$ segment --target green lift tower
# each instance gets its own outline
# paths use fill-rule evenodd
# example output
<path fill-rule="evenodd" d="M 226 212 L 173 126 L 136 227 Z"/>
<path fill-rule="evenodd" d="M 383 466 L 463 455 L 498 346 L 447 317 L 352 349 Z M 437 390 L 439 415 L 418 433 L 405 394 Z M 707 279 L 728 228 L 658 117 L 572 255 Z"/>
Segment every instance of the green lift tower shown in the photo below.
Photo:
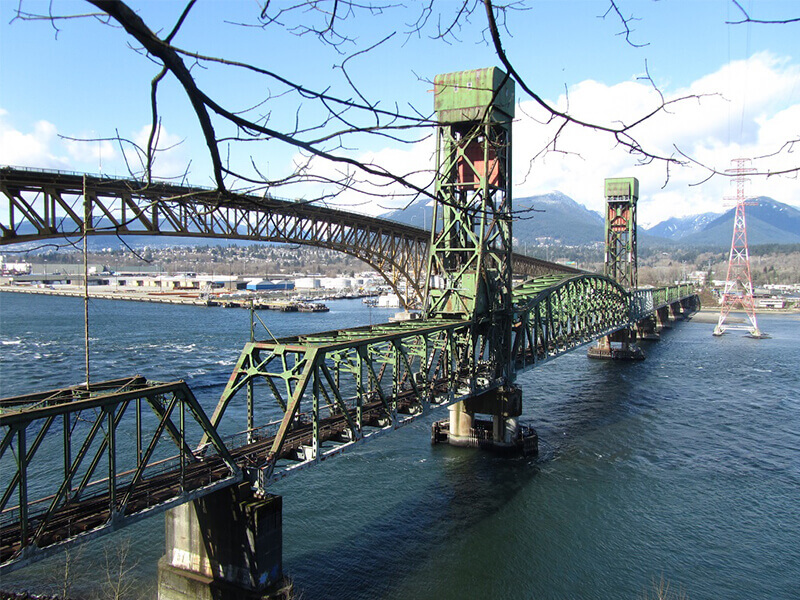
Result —
<path fill-rule="evenodd" d="M 604 275 L 615 280 L 630 292 L 636 291 L 638 284 L 636 206 L 639 194 L 639 182 L 635 177 L 605 179 L 605 246 Z M 638 334 L 632 329 L 621 329 L 607 336 L 600 338 L 597 345 L 590 348 L 588 352 L 589 357 L 629 360 L 640 360 L 644 358 L 644 353 L 635 343 Z"/>
<path fill-rule="evenodd" d="M 521 411 L 521 392 L 513 386 L 514 372 L 511 356 L 512 300 L 512 183 L 511 170 L 512 124 L 515 106 L 514 81 L 496 67 L 438 75 L 434 81 L 435 107 L 437 122 L 437 163 L 434 210 L 427 279 L 425 316 L 426 320 L 459 319 L 471 322 L 471 337 L 460 345 L 461 364 L 473 369 L 478 380 L 483 376 L 489 381 L 503 379 L 508 385 L 451 406 L 447 440 L 453 445 L 512 447 L 518 438 L 517 418 Z M 491 421 L 476 419 L 476 413 L 492 416 Z"/>

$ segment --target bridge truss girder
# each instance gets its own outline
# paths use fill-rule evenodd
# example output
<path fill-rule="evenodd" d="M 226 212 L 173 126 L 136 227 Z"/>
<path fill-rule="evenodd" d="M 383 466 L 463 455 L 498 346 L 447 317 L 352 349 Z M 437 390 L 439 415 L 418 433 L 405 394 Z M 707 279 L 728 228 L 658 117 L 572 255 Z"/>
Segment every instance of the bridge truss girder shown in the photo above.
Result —
<path fill-rule="evenodd" d="M 611 279 L 597 275 L 584 275 L 568 277 L 554 275 L 529 281 L 515 289 L 515 316 L 513 328 L 512 353 L 516 369 L 523 369 L 551 359 L 619 329 L 630 326 L 633 317 L 629 295 L 621 286 Z"/>
<path fill-rule="evenodd" d="M 21 566 L 41 551 L 85 533 L 115 530 L 156 509 L 164 509 L 242 480 L 242 472 L 185 381 L 166 383 L 148 382 L 144 377 L 136 376 L 89 385 L 84 385 L 0 400 L 0 470 L 3 474 L 0 501 L 0 564 Z M 207 443 L 198 447 L 201 434 L 207 437 Z"/>
<path fill-rule="evenodd" d="M 39 240 L 81 237 L 85 227 L 89 235 L 154 235 L 260 241 L 308 245 L 340 251 L 362 260 L 378 271 L 401 297 L 409 296 L 417 302 L 421 296 L 420 282 L 426 266 L 429 234 L 423 229 L 301 202 L 235 194 L 221 194 L 216 191 L 161 183 L 146 185 L 137 181 L 0 168 L 0 188 L 8 202 L 7 212 L 0 217 L 1 244 Z M 88 210 L 89 222 L 83 223 Z"/>
<path fill-rule="evenodd" d="M 215 427 L 224 422 L 228 413 L 237 415 L 254 444 L 262 444 L 248 464 L 248 479 L 262 492 L 276 480 L 342 452 L 349 447 L 402 426 L 430 412 L 505 385 L 507 380 L 497 363 L 498 355 L 491 351 L 491 331 L 466 321 L 426 321 L 375 326 L 246 344 L 211 420 Z M 514 372 L 531 368 L 617 330 L 629 328 L 646 316 L 640 306 L 669 306 L 694 293 L 687 286 L 639 291 L 636 302 L 619 284 L 599 274 L 568 277 L 553 276 L 530 281 L 515 290 L 511 352 Z M 260 410 L 269 407 L 283 416 L 264 430 L 252 429 L 252 424 L 261 420 Z"/>
<path fill-rule="evenodd" d="M 84 386 L 0 400 L 0 491 L 4 502 L 0 510 L 0 569 L 13 568 L 43 555 L 60 542 L 112 530 L 157 511 L 247 479 L 261 492 L 276 481 L 442 408 L 499 387 L 506 383 L 490 347 L 490 332 L 465 320 L 396 323 L 250 343 L 244 348 L 212 416 L 207 417 L 185 382 L 157 383 L 137 377 Z M 570 277 L 547 277 L 526 282 L 514 291 L 512 338 L 513 369 L 526 370 L 614 331 L 628 327 L 657 311 L 695 296 L 690 285 L 629 292 L 599 274 Z"/>
<path fill-rule="evenodd" d="M 397 294 L 412 304 L 421 305 L 431 233 L 426 230 L 385 220 L 327 208 L 304 202 L 234 194 L 222 195 L 215 191 L 158 182 L 147 186 L 139 181 L 20 169 L 0 168 L 0 190 L 7 201 L 5 210 L 0 211 L 0 245 L 55 239 L 79 239 L 86 228 L 88 235 L 148 235 L 245 240 L 309 245 L 343 252 L 362 260 L 381 273 Z M 528 257 L 517 256 L 518 272 L 532 276 L 553 272 L 579 272 L 571 268 Z M 88 210 L 89 220 L 83 223 Z"/>

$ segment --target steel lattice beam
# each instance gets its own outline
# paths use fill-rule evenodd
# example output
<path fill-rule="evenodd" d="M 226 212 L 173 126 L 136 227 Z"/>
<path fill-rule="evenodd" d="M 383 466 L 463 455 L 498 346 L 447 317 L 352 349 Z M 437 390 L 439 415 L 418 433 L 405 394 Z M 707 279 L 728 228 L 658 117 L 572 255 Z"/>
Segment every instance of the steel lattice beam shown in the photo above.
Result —
<path fill-rule="evenodd" d="M 50 239 L 79 238 L 84 232 L 84 200 L 92 221 L 85 226 L 90 235 L 153 235 L 262 241 L 310 245 L 344 252 L 362 260 L 382 274 L 400 297 L 405 297 L 405 281 L 409 284 L 410 302 L 421 303 L 431 233 L 426 230 L 391 221 L 318 206 L 310 203 L 236 194 L 223 195 L 213 190 L 158 182 L 147 186 L 140 181 L 3 167 L 0 171 L 0 188 L 6 201 L 6 208 L 0 211 L 0 245 Z M 515 256 L 519 273 L 530 276 L 554 272 L 577 273 L 577 269 L 523 256 Z"/>
<path fill-rule="evenodd" d="M 0 551 L 4 570 L 34 559 L 62 541 L 110 530 L 152 513 L 246 478 L 261 491 L 274 481 L 404 425 L 427 413 L 503 385 L 506 381 L 496 363 L 498 355 L 487 352 L 491 331 L 475 329 L 470 321 L 438 320 L 398 323 L 249 343 L 243 350 L 213 415 L 208 418 L 184 382 L 162 384 L 135 377 L 75 387 L 0 400 Z M 695 295 L 690 285 L 628 292 L 611 280 L 600 275 L 544 276 L 517 287 L 513 295 L 512 358 L 515 371 L 531 368 L 618 329 L 629 327 L 660 308 L 675 306 Z M 193 419 L 181 417 L 187 408 Z M 239 402 L 244 409 L 229 410 Z"/>
<path fill-rule="evenodd" d="M 23 563 L 40 550 L 84 534 L 117 528 L 155 509 L 163 509 L 242 480 L 243 473 L 185 382 L 154 383 L 139 376 L 84 386 L 80 386 L 0 400 L 0 429 L 3 441 L 0 447 L 0 467 L 3 475 L 0 490 L 0 564 Z M 206 444 L 197 445 L 201 435 L 208 437 Z"/>

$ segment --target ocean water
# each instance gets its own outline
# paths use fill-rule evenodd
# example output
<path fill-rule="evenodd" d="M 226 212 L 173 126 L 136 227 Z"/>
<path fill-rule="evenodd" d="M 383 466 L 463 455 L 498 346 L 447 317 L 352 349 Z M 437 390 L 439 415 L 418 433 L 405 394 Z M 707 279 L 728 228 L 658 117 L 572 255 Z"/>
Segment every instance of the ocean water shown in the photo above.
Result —
<path fill-rule="evenodd" d="M 800 316 L 759 316 L 760 326 L 773 338 L 753 341 L 734 331 L 718 339 L 710 335 L 714 325 L 697 321 L 679 322 L 657 342 L 645 343 L 646 361 L 634 363 L 590 361 L 582 349 L 519 375 L 524 397 L 524 420 L 538 428 L 541 449 L 539 458 L 501 458 L 485 452 L 430 445 L 430 420 L 416 423 L 276 485 L 272 490 L 284 496 L 284 567 L 306 599 L 495 598 L 642 598 L 661 577 L 692 599 L 800 599 Z M 186 379 L 204 405 L 212 409 L 249 334 L 248 311 L 97 300 L 91 303 L 92 380 L 138 373 L 158 380 Z M 72 384 L 84 380 L 82 301 L 78 299 L 0 293 L 0 394 L 4 396 Z M 163 552 L 163 519 L 159 515 L 115 534 L 73 548 L 74 595 L 90 594 L 98 585 L 98 566 L 114 560 L 115 548 L 130 544 L 128 561 L 137 596 L 153 598 L 157 561 Z M 276 336 L 383 322 L 392 313 L 368 308 L 357 301 L 338 301 L 327 314 L 260 313 Z M 2 577 L 0 588 L 46 591 L 56 586 L 64 567 L 63 554 Z"/>

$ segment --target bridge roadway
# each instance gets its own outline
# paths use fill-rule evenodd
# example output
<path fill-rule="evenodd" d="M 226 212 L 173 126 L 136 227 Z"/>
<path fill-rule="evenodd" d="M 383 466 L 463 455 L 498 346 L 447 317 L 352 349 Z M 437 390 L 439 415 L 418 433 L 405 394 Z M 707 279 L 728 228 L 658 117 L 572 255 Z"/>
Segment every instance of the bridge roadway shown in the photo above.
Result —
<path fill-rule="evenodd" d="M 312 202 L 233 193 L 222 194 L 216 190 L 157 181 L 147 186 L 141 181 L 58 171 L 0 167 L 0 188 L 7 201 L 6 209 L 0 209 L 0 245 L 46 240 L 82 237 L 85 221 L 89 235 L 149 235 L 246 240 L 310 245 L 344 252 L 362 260 L 382 274 L 400 297 L 406 297 L 405 282 L 409 285 L 410 297 L 421 305 L 431 231 L 397 222 L 324 207 Z M 581 273 L 578 269 L 514 253 L 513 260 L 514 274 L 532 277 L 553 273 Z"/>
<path fill-rule="evenodd" d="M 157 383 L 138 376 L 85 386 L 79 386 L 0 400 L 0 492 L 0 570 L 18 568 L 77 538 L 108 532 L 166 509 L 245 480 L 263 493 L 277 480 L 464 399 L 478 397 L 505 384 L 483 351 L 487 333 L 468 320 L 428 319 L 246 343 L 214 413 L 209 418 L 185 382 Z M 512 343 L 515 370 L 529 369 L 622 328 L 629 328 L 669 311 L 676 316 L 693 308 L 695 296 L 689 285 L 629 292 L 602 275 L 554 275 L 531 280 L 515 289 Z"/>

